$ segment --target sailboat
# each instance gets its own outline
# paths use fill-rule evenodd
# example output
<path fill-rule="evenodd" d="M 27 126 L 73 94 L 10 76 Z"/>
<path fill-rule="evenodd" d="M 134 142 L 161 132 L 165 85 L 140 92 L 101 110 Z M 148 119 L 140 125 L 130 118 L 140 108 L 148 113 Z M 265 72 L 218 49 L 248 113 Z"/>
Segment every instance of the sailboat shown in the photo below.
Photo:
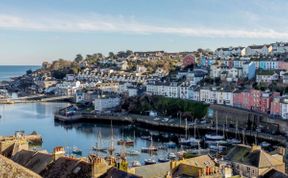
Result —
<path fill-rule="evenodd" d="M 219 135 L 218 132 L 218 112 L 216 112 L 216 133 L 214 134 L 205 134 L 205 139 L 207 140 L 216 141 L 219 140 L 217 141 L 225 139 L 225 136 L 223 135 Z"/>
<path fill-rule="evenodd" d="M 127 146 L 133 146 L 134 144 L 134 140 L 133 140 L 129 138 L 124 139 L 124 137 L 122 133 L 122 138 L 119 140 L 117 142 L 118 145 L 122 145 L 125 144 Z"/>
<path fill-rule="evenodd" d="M 111 119 L 111 137 L 110 148 L 109 146 L 108 150 L 110 154 L 111 156 L 115 150 L 114 143 L 114 135 L 112 121 Z"/>
<path fill-rule="evenodd" d="M 238 135 L 238 119 L 236 122 L 236 129 L 235 138 L 231 138 L 227 139 L 227 143 L 232 145 L 236 144 L 240 144 L 241 142 L 241 140 L 237 139 Z"/>
<path fill-rule="evenodd" d="M 107 148 L 100 147 L 102 146 L 102 137 L 101 130 L 98 131 L 96 146 L 93 146 L 92 148 L 93 150 L 106 153 L 107 152 Z"/>
<path fill-rule="evenodd" d="M 182 145 L 190 146 L 194 146 L 197 145 L 198 141 L 199 142 L 201 141 L 198 139 L 196 139 L 196 124 L 194 124 L 194 137 L 192 137 L 188 138 L 188 128 L 187 119 L 185 119 L 185 138 L 180 138 L 179 144 Z"/>
<path fill-rule="evenodd" d="M 153 145 L 153 139 L 151 135 L 151 139 L 150 146 L 148 147 L 142 147 L 141 152 L 149 152 L 147 153 L 155 152 L 159 149 Z"/>

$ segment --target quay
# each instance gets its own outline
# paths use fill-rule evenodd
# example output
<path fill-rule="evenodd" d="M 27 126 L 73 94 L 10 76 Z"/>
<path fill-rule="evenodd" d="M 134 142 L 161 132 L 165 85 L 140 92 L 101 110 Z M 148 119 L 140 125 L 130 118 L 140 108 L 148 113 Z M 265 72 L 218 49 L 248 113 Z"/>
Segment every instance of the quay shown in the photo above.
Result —
<path fill-rule="evenodd" d="M 37 95 L 35 95 L 23 97 L 15 98 L 0 99 L 0 104 L 10 104 L 25 103 L 42 102 L 48 102 L 61 101 L 65 101 L 73 99 L 73 96 L 49 96 L 41 94 Z"/>
<path fill-rule="evenodd" d="M 81 122 L 102 122 L 109 123 L 112 121 L 116 123 L 127 123 L 142 127 L 153 128 L 159 130 L 171 131 L 178 132 L 184 132 L 185 128 L 187 127 L 188 130 L 193 131 L 193 129 L 197 129 L 202 133 L 213 132 L 211 131 L 216 131 L 216 127 L 214 127 L 211 123 L 190 125 L 190 124 L 186 126 L 185 122 L 180 120 L 174 120 L 171 122 L 164 122 L 160 119 L 161 120 L 154 120 L 154 117 L 138 115 L 130 114 L 129 115 L 125 114 L 108 114 L 106 115 L 102 114 L 80 113 L 75 114 L 70 116 L 66 116 L 56 112 L 54 116 L 54 120 L 66 123 Z M 286 137 L 281 135 L 274 135 L 261 132 L 258 132 L 250 130 L 237 130 L 234 128 L 223 128 L 222 126 L 218 126 L 218 132 L 226 134 L 231 135 L 238 133 L 241 137 L 244 135 L 249 138 L 256 138 L 273 142 L 277 142 L 285 146 L 288 146 L 288 143 Z"/>

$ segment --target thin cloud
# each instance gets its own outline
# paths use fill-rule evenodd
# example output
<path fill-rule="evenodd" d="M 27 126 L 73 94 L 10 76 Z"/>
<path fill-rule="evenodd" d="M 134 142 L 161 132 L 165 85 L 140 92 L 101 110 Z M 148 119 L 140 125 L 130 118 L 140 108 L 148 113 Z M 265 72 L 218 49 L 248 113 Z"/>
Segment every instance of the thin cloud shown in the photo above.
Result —
<path fill-rule="evenodd" d="M 197 37 L 222 38 L 244 38 L 267 39 L 288 39 L 288 33 L 286 32 L 276 31 L 272 29 L 249 30 L 227 29 L 219 29 L 208 27 L 195 28 L 193 27 L 187 27 L 179 26 L 181 27 L 171 26 L 163 26 L 140 23 L 134 20 L 128 19 L 122 18 L 124 17 L 119 18 L 103 17 L 91 18 L 87 20 L 83 20 L 78 18 L 74 18 L 61 19 L 57 18 L 51 19 L 44 18 L 38 19 L 26 18 L 18 16 L 0 14 L 0 28 L 4 29 L 25 30 L 39 31 L 66 32 L 119 32 L 124 33 L 147 34 L 171 34 L 184 36 Z"/>

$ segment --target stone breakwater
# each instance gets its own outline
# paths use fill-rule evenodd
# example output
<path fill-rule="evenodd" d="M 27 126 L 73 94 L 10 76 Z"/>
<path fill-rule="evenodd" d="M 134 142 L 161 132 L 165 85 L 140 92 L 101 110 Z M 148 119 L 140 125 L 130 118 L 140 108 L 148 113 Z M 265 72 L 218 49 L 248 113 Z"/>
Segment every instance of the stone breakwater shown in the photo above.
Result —
<path fill-rule="evenodd" d="M 184 121 L 175 120 L 172 122 L 163 122 L 160 120 L 155 121 L 153 117 L 139 115 L 129 114 L 130 115 L 118 113 L 120 114 L 109 114 L 105 115 L 101 114 L 79 113 L 71 116 L 65 116 L 55 112 L 54 118 L 56 121 L 60 121 L 65 123 L 82 122 L 102 122 L 109 123 L 113 120 L 113 123 L 127 123 L 136 125 L 141 127 L 152 128 L 159 130 L 163 130 L 177 132 L 184 132 L 186 126 Z M 241 135 L 245 134 L 245 137 L 253 138 L 258 137 L 257 138 L 273 142 L 277 142 L 283 145 L 287 146 L 287 140 L 284 136 L 267 134 L 262 132 L 239 130 L 234 129 L 236 128 L 223 128 L 221 125 L 217 128 L 222 131 L 226 134 L 231 134 L 235 135 L 237 133 Z M 209 123 L 207 124 L 198 124 L 190 126 L 189 124 L 187 127 L 191 132 L 195 128 L 204 134 L 208 132 L 212 132 L 216 131 L 216 127 Z"/>

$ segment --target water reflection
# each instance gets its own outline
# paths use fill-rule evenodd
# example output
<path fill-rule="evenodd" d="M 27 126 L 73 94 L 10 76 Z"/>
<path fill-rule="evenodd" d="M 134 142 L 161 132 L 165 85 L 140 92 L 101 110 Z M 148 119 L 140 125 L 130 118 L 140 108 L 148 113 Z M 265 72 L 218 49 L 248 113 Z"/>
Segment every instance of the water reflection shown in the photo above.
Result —
<path fill-rule="evenodd" d="M 53 113 L 60 108 L 67 106 L 69 103 L 30 103 L 28 104 L 0 105 L 0 115 L 2 115 L 2 119 L 0 119 L 0 135 L 11 135 L 17 130 L 23 130 L 27 133 L 31 133 L 33 131 L 40 133 L 43 137 L 43 142 L 42 147 L 50 152 L 52 151 L 55 146 L 61 145 L 67 148 L 71 148 L 75 145 L 82 150 L 84 156 L 92 152 L 92 146 L 95 146 L 97 141 L 97 133 L 101 129 L 103 146 L 109 147 L 111 140 L 111 129 L 110 124 L 88 123 L 84 123 L 64 124 L 54 121 L 54 117 Z M 153 136 L 154 145 L 161 145 L 165 142 L 176 140 L 176 136 L 169 133 L 147 130 L 125 125 L 121 125 L 114 123 L 113 129 L 116 152 L 120 153 L 120 150 L 124 148 L 120 145 L 117 145 L 117 141 L 124 137 L 128 137 L 134 140 L 135 138 L 135 143 L 133 147 L 127 147 L 126 150 L 131 150 L 131 149 L 140 151 L 142 147 L 146 147 L 150 145 L 150 140 L 145 140 L 140 137 L 146 134 L 146 136 L 152 134 Z M 127 157 L 131 161 L 136 159 L 142 161 L 151 156 L 148 154 L 141 154 L 138 156 Z M 160 151 L 158 154 L 167 154 Z"/>

